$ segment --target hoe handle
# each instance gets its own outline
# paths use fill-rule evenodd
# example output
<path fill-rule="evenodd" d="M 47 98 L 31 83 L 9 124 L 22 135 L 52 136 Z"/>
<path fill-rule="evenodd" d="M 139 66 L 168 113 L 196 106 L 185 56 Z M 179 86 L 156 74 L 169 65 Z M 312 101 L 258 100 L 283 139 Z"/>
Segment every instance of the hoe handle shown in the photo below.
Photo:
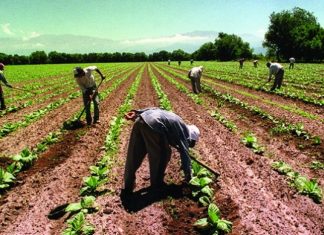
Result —
<path fill-rule="evenodd" d="M 192 156 L 189 157 L 194 161 L 195 161 L 202 166 L 213 173 L 217 176 L 220 176 L 220 173 L 217 171 L 211 168 L 202 162 L 198 160 Z"/>
<path fill-rule="evenodd" d="M 103 81 L 103 79 L 102 79 L 99 84 L 97 88 L 96 88 L 94 93 L 97 93 L 99 88 L 101 85 Z M 86 108 L 85 106 L 82 111 L 78 117 L 77 120 L 79 120 L 84 112 Z M 87 104 L 88 105 L 91 101 L 90 99 Z"/>

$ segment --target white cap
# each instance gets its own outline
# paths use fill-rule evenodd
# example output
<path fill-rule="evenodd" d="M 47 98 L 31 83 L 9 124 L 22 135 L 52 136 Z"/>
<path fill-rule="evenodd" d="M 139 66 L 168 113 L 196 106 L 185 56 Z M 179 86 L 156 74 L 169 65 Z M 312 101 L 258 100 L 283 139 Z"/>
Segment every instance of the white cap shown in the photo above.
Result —
<path fill-rule="evenodd" d="M 200 133 L 200 132 L 197 126 L 193 125 L 187 125 L 187 126 L 189 133 L 189 139 L 196 141 L 198 141 L 198 140 Z"/>

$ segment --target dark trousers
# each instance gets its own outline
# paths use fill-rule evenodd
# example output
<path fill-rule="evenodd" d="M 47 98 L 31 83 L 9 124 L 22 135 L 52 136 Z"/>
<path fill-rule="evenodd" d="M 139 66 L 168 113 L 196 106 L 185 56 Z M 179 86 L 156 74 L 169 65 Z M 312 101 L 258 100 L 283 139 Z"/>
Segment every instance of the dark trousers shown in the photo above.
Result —
<path fill-rule="evenodd" d="M 146 154 L 148 154 L 149 165 L 150 173 L 150 182 L 152 187 L 158 187 L 163 183 L 164 175 L 166 168 L 171 156 L 171 149 L 165 135 L 153 131 L 139 116 L 134 123 L 129 142 L 127 157 L 125 166 L 124 179 L 124 187 L 126 191 L 133 191 L 135 184 L 136 177 L 135 175 L 137 170 L 141 165 L 143 161 Z"/>
<path fill-rule="evenodd" d="M 93 95 L 92 101 L 94 106 L 94 122 L 98 121 L 99 119 L 99 100 L 98 93 L 93 91 L 95 91 L 95 87 L 94 89 L 89 89 L 84 93 L 83 94 L 83 102 L 85 107 L 86 117 L 87 124 L 89 125 L 92 123 L 91 108 L 91 104 L 90 95 Z"/>
<path fill-rule="evenodd" d="M 279 90 L 282 84 L 284 73 L 284 69 L 279 69 L 278 73 L 275 76 L 275 78 L 273 86 L 272 85 L 271 91 L 275 90 L 277 87 Z"/>
<path fill-rule="evenodd" d="M 0 110 L 2 110 L 6 109 L 5 103 L 4 100 L 3 91 L 1 85 L 0 86 Z"/>

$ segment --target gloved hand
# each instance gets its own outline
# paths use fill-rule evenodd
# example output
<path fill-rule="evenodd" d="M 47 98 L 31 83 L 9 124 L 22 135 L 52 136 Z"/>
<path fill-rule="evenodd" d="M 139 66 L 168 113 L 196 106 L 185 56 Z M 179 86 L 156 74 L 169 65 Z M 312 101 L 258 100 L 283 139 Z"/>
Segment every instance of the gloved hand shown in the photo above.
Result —
<path fill-rule="evenodd" d="M 9 84 L 6 85 L 8 86 L 6 87 L 13 88 L 13 86 Z"/>

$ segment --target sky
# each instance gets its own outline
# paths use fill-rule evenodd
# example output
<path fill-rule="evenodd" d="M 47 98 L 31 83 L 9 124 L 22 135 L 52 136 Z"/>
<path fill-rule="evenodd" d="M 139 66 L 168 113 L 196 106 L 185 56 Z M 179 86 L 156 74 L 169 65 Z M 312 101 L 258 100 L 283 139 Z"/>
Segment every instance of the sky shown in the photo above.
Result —
<path fill-rule="evenodd" d="M 214 41 L 219 31 L 240 36 L 257 50 L 261 47 L 264 35 L 269 25 L 269 17 L 272 12 L 279 12 L 285 10 L 291 10 L 295 7 L 300 7 L 314 14 L 321 26 L 324 27 L 324 0 L 247 0 L 243 1 L 235 0 L 0 0 L 0 52 L 8 54 L 28 54 L 36 50 L 53 51 L 72 53 L 105 52 L 142 52 L 151 53 L 165 49 L 169 51 L 176 49 L 182 49 L 187 52 L 192 52 L 196 50 L 204 43 Z"/>

